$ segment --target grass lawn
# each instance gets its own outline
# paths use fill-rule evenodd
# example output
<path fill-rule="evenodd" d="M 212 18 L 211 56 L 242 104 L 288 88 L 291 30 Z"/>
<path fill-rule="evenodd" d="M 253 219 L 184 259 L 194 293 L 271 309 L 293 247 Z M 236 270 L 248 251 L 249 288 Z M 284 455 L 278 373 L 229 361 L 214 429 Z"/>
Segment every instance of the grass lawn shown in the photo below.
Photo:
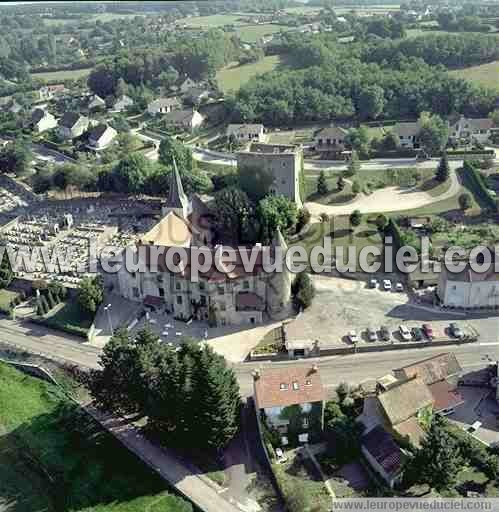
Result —
<path fill-rule="evenodd" d="M 0 313 L 7 313 L 10 309 L 10 304 L 19 296 L 18 292 L 2 289 L 0 291 Z"/>
<path fill-rule="evenodd" d="M 76 512 L 141 512 L 145 510 L 155 512 L 187 512 L 191 510 L 190 505 L 168 493 L 162 480 L 76 406 L 69 402 L 57 388 L 49 384 L 23 374 L 6 365 L 0 364 L 0 510 L 3 506 L 10 512 L 55 512 L 64 510 Z"/>
<path fill-rule="evenodd" d="M 48 82 L 56 81 L 69 80 L 76 80 L 80 78 L 88 76 L 91 72 L 93 68 L 82 68 L 84 69 L 68 70 L 49 72 L 31 73 L 30 77 L 37 79 Z"/>
<path fill-rule="evenodd" d="M 43 318 L 41 321 L 44 325 L 67 332 L 85 337 L 93 321 L 93 317 L 85 312 L 82 311 L 77 301 L 73 300 L 70 302 L 62 303 L 58 305 L 47 314 Z"/>
<path fill-rule="evenodd" d="M 240 66 L 235 63 L 217 72 L 216 78 L 219 85 L 223 92 L 227 92 L 231 90 L 237 91 L 240 87 L 250 80 L 253 76 L 271 71 L 281 64 L 281 57 L 277 55 L 272 56 L 268 56 L 255 63 L 247 64 Z"/>
<path fill-rule="evenodd" d="M 264 36 L 280 32 L 289 30 L 289 27 L 284 25 L 270 24 L 263 24 L 259 25 L 249 25 L 241 26 L 236 28 L 236 32 L 239 36 L 242 41 L 248 43 L 252 43 L 256 42 Z"/>
<path fill-rule="evenodd" d="M 499 90 L 499 60 L 489 63 L 462 69 L 449 71 L 451 75 L 457 77 L 472 81 L 474 83 Z"/>

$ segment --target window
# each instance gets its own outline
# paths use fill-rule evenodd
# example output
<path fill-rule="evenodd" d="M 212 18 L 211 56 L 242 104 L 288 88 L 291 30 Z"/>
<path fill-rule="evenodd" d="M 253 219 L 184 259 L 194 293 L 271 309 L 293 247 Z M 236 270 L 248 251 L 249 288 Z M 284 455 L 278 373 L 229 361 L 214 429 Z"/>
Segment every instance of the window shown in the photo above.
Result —
<path fill-rule="evenodd" d="M 318 139 L 318 144 L 320 147 L 323 143 L 323 139 Z"/>
<path fill-rule="evenodd" d="M 199 289 L 201 290 L 205 290 L 205 282 L 199 282 Z"/>
<path fill-rule="evenodd" d="M 157 278 L 157 282 L 159 283 L 163 283 L 163 277 L 162 275 L 158 275 Z"/>
<path fill-rule="evenodd" d="M 181 290 L 181 284 L 180 282 L 176 282 L 175 285 L 176 290 Z"/>
<path fill-rule="evenodd" d="M 182 305 L 183 301 L 183 300 L 182 296 L 178 295 L 176 297 L 176 302 L 178 305 Z"/>
<path fill-rule="evenodd" d="M 243 284 L 243 289 L 247 290 L 248 288 L 249 290 L 249 281 L 244 281 Z"/>
<path fill-rule="evenodd" d="M 131 272 L 131 277 L 135 278 L 136 276 L 136 272 Z"/>
<path fill-rule="evenodd" d="M 309 427 L 309 422 L 308 418 L 304 417 L 306 418 L 303 418 L 302 423 L 303 428 L 306 429 Z"/>
<path fill-rule="evenodd" d="M 133 296 L 137 298 L 140 296 L 139 289 L 136 287 L 134 287 L 133 290 Z"/>
<path fill-rule="evenodd" d="M 220 295 L 224 295 L 224 286 L 222 285 L 218 285 L 217 288 L 217 293 Z"/>
<path fill-rule="evenodd" d="M 163 288 L 159 288 L 159 295 L 160 297 L 164 297 L 165 295 L 165 290 Z"/>
<path fill-rule="evenodd" d="M 200 302 L 201 306 L 206 306 L 207 304 L 206 296 L 205 295 L 201 295 L 200 298 Z"/>
<path fill-rule="evenodd" d="M 292 385 L 293 386 L 293 390 L 299 390 L 299 383 L 296 381 L 294 381 Z"/>
<path fill-rule="evenodd" d="M 288 388 L 288 384 L 286 383 L 281 383 L 280 386 L 280 390 L 287 390 Z"/>
<path fill-rule="evenodd" d="M 226 305 L 223 303 L 221 303 L 220 306 L 220 310 L 222 311 L 226 311 Z"/>

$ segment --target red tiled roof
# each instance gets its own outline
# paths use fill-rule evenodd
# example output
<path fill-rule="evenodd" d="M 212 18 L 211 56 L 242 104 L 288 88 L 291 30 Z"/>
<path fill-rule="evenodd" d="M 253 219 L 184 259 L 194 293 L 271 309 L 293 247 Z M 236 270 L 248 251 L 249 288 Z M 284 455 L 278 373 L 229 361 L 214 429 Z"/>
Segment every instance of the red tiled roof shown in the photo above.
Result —
<path fill-rule="evenodd" d="M 259 409 L 277 407 L 285 407 L 305 403 L 322 402 L 326 397 L 325 389 L 323 386 L 319 371 L 314 371 L 311 366 L 297 366 L 269 369 L 265 369 L 254 382 L 256 404 Z"/>
<path fill-rule="evenodd" d="M 434 401 L 434 410 L 437 412 L 462 404 L 464 401 L 462 397 L 455 387 L 444 380 L 434 383 L 428 386 L 433 397 Z"/>
<path fill-rule="evenodd" d="M 462 369 L 454 353 L 443 353 L 401 368 L 394 370 L 394 375 L 399 379 L 410 379 L 416 376 L 422 380 L 425 384 L 430 385 L 462 371 Z"/>

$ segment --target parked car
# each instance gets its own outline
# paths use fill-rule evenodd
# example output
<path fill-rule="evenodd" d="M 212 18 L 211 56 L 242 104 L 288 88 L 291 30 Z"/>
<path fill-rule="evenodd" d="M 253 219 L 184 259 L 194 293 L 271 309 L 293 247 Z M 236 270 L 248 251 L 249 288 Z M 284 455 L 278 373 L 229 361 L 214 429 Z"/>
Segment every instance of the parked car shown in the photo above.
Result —
<path fill-rule="evenodd" d="M 390 291 L 392 288 L 392 284 L 390 280 L 386 279 L 384 279 L 383 282 L 383 287 L 385 291 Z"/>
<path fill-rule="evenodd" d="M 380 338 L 384 341 L 390 341 L 391 339 L 391 333 L 387 326 L 381 326 L 380 331 Z"/>
<path fill-rule="evenodd" d="M 403 341 L 410 341 L 412 338 L 411 333 L 407 327 L 407 326 L 404 325 L 403 324 L 399 325 L 399 332 L 401 337 Z"/>
<path fill-rule="evenodd" d="M 400 283 L 397 283 L 395 287 L 395 291 L 399 292 L 403 292 L 404 291 L 404 287 L 402 283 L 398 282 Z"/>
<path fill-rule="evenodd" d="M 375 329 L 371 328 L 368 328 L 366 332 L 367 332 L 367 335 L 368 341 L 374 342 L 372 341 L 377 341 L 377 335 Z"/>
<path fill-rule="evenodd" d="M 414 327 L 413 329 L 412 327 L 411 333 L 414 340 L 419 341 L 423 340 L 423 333 L 422 329 L 418 327 Z"/>
<path fill-rule="evenodd" d="M 449 331 L 451 335 L 452 336 L 456 338 L 460 339 L 464 337 L 464 333 L 460 327 L 455 323 L 451 323 L 449 327 Z"/>
<path fill-rule="evenodd" d="M 379 281 L 378 283 L 377 279 L 371 279 L 369 282 L 369 287 L 372 289 L 377 289 L 379 286 Z"/>
<path fill-rule="evenodd" d="M 479 421 L 476 421 L 470 426 L 466 429 L 467 432 L 472 433 L 476 432 L 482 425 L 483 424 Z"/>
<path fill-rule="evenodd" d="M 358 336 L 355 330 L 353 330 L 349 332 L 348 335 L 347 335 L 350 342 L 351 343 L 357 343 L 359 340 Z"/>
<path fill-rule="evenodd" d="M 283 452 L 284 451 L 280 448 L 276 448 L 275 452 L 277 460 L 278 465 L 279 464 L 287 462 L 288 459 Z"/>
<path fill-rule="evenodd" d="M 430 340 L 432 340 L 434 336 L 433 330 L 431 326 L 428 324 L 423 324 L 422 329 L 425 336 Z"/>

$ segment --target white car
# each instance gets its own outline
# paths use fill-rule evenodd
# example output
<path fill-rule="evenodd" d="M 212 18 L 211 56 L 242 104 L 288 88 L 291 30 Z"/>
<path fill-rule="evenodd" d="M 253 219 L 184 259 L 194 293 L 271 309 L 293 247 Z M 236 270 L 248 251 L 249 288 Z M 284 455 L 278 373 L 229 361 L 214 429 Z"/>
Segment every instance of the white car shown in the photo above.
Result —
<path fill-rule="evenodd" d="M 392 288 L 392 284 L 390 280 L 386 279 L 384 279 L 383 282 L 383 289 L 386 291 L 390 291 Z"/>
<path fill-rule="evenodd" d="M 411 332 L 409 330 L 406 325 L 401 324 L 403 325 L 399 325 L 399 332 L 402 339 L 402 340 L 406 341 L 410 341 L 412 338 Z"/>
<path fill-rule="evenodd" d="M 404 287 L 402 283 L 397 283 L 395 287 L 395 290 L 398 292 L 402 292 L 404 291 Z"/>
<path fill-rule="evenodd" d="M 348 338 L 351 344 L 352 343 L 357 343 L 359 340 L 358 336 L 355 330 L 353 330 L 348 333 Z"/>
<path fill-rule="evenodd" d="M 371 289 L 377 289 L 379 286 L 379 284 L 377 280 L 376 279 L 372 279 L 369 281 L 369 285 Z"/>
<path fill-rule="evenodd" d="M 287 462 L 288 458 L 284 455 L 283 450 L 280 448 L 276 448 L 275 452 L 277 459 L 277 463 L 279 464 Z"/>

